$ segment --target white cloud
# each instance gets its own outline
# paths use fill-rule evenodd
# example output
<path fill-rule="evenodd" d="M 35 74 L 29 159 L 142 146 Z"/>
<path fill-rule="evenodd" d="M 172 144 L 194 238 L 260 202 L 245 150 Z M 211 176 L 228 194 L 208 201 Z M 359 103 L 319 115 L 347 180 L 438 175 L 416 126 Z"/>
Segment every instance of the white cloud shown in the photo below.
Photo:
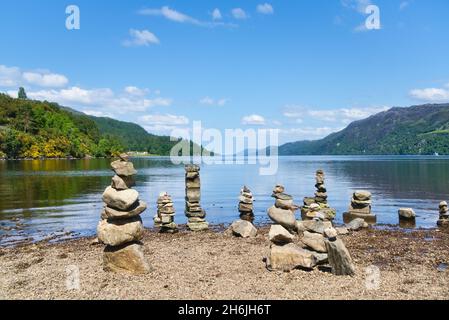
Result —
<path fill-rule="evenodd" d="M 138 96 L 128 93 L 125 87 L 124 92 L 116 93 L 111 89 L 107 88 L 95 89 L 85 89 L 78 87 L 70 87 L 65 89 L 55 90 L 56 89 L 48 90 L 28 91 L 27 95 L 30 99 L 37 100 L 45 100 L 73 107 L 80 107 L 82 108 L 87 106 L 94 107 L 96 111 L 100 111 L 104 113 L 115 113 L 124 114 L 128 112 L 143 112 L 153 107 L 167 107 L 172 104 L 172 100 L 167 98 L 157 97 L 153 98 L 149 98 L 145 96 Z M 12 96 L 16 96 L 16 92 L 7 92 Z"/>
<path fill-rule="evenodd" d="M 222 19 L 222 15 L 220 10 L 217 8 L 213 10 L 212 15 L 213 20 L 220 20 Z"/>
<path fill-rule="evenodd" d="M 233 8 L 231 12 L 233 17 L 236 19 L 242 20 L 243 19 L 247 19 L 248 16 L 247 15 L 245 11 L 241 8 Z"/>
<path fill-rule="evenodd" d="M 67 85 L 69 81 L 67 77 L 63 75 L 59 74 L 52 73 L 47 71 L 23 71 L 19 68 L 15 67 L 8 67 L 0 64 L 0 86 L 11 88 L 9 87 L 25 86 L 30 85 L 39 87 L 58 88 Z"/>
<path fill-rule="evenodd" d="M 261 13 L 262 14 L 273 14 L 274 12 L 274 10 L 271 4 L 267 3 L 263 3 L 265 4 L 259 4 L 257 7 L 257 12 Z"/>
<path fill-rule="evenodd" d="M 200 100 L 200 104 L 212 106 L 214 105 L 221 106 L 225 106 L 228 101 L 228 100 L 223 98 L 221 99 L 217 99 L 217 100 L 207 96 L 208 97 L 205 97 Z"/>
<path fill-rule="evenodd" d="M 252 115 L 246 116 L 242 118 L 242 124 L 245 125 L 265 125 L 266 122 L 264 117 L 259 115 L 254 114 Z"/>
<path fill-rule="evenodd" d="M 445 88 L 432 88 L 418 89 L 414 89 L 410 91 L 410 96 L 414 99 L 425 102 L 448 102 L 449 100 L 449 85 L 446 85 Z"/>
<path fill-rule="evenodd" d="M 144 96 L 148 94 L 149 92 L 149 90 L 147 89 L 141 89 L 135 86 L 127 86 L 129 87 L 125 87 L 125 92 L 131 95 L 136 96 Z"/>
<path fill-rule="evenodd" d="M 130 29 L 129 32 L 131 38 L 124 41 L 123 44 L 125 46 L 148 46 L 154 44 L 159 44 L 160 42 L 158 38 L 151 32 L 147 30 L 140 30 Z"/>
<path fill-rule="evenodd" d="M 160 134 L 166 134 L 171 135 L 172 132 L 177 129 L 184 128 L 188 125 L 190 121 L 187 117 L 183 116 L 168 114 L 152 114 L 143 116 L 139 119 L 139 123 L 149 132 Z"/>
<path fill-rule="evenodd" d="M 305 120 L 315 120 L 329 122 L 337 122 L 346 124 L 353 121 L 364 119 L 374 114 L 384 111 L 388 110 L 388 107 L 384 106 L 375 107 L 355 108 L 323 109 L 300 107 L 291 106 L 287 106 L 283 112 L 284 117 L 292 119 L 295 119 L 296 123 L 301 123 Z"/>
<path fill-rule="evenodd" d="M 188 23 L 195 24 L 199 25 L 200 23 L 198 20 L 191 17 L 187 15 L 177 11 L 169 8 L 168 6 L 165 6 L 159 9 L 143 9 L 138 12 L 142 15 L 159 16 L 161 16 L 169 20 L 180 23 Z"/>

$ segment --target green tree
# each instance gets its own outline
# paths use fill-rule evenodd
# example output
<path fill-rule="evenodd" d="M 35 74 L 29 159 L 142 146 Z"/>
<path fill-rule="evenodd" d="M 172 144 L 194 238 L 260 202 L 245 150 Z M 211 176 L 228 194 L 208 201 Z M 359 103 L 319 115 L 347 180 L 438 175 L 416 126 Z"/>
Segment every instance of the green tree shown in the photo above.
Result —
<path fill-rule="evenodd" d="M 27 99 L 27 95 L 25 89 L 22 87 L 20 87 L 18 93 L 18 98 L 21 99 Z"/>

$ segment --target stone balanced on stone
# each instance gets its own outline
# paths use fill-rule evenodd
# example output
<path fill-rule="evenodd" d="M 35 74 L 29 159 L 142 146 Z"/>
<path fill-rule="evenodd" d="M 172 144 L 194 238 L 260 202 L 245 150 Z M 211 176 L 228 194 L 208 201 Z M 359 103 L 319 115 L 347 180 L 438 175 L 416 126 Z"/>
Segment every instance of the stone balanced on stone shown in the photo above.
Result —
<path fill-rule="evenodd" d="M 446 201 L 442 201 L 439 206 L 439 212 L 440 214 L 438 222 L 437 221 L 438 226 L 443 227 L 449 227 L 449 213 L 448 204 Z"/>
<path fill-rule="evenodd" d="M 268 215 L 271 220 L 287 229 L 291 231 L 296 229 L 296 222 L 295 211 L 300 208 L 293 203 L 293 197 L 285 193 L 285 188 L 281 185 L 277 185 L 273 191 L 272 197 L 276 199 L 274 206 L 268 209 Z"/>
<path fill-rule="evenodd" d="M 327 190 L 325 184 L 325 175 L 323 170 L 318 170 L 316 173 L 316 182 L 315 186 L 316 190 L 314 197 L 308 197 L 304 198 L 304 204 L 301 208 L 301 215 L 303 220 L 310 220 L 314 218 L 318 215 L 324 216 L 324 220 L 333 221 L 336 215 L 336 210 L 330 207 L 327 200 L 328 199 Z"/>
<path fill-rule="evenodd" d="M 200 167 L 196 165 L 186 165 L 185 168 L 186 176 L 185 174 L 186 186 L 186 204 L 185 213 L 188 219 L 188 228 L 192 231 L 203 231 L 209 229 L 209 224 L 205 221 L 206 214 L 205 210 L 200 206 L 201 194 L 200 171 Z"/>
<path fill-rule="evenodd" d="M 348 223 L 355 219 L 359 218 L 364 219 L 367 223 L 372 224 L 376 224 L 378 218 L 371 212 L 372 200 L 371 201 L 372 196 L 369 191 L 356 191 L 353 195 L 349 209 L 343 216 L 345 223 Z"/>
<path fill-rule="evenodd" d="M 111 166 L 116 175 L 112 179 L 112 185 L 106 189 L 103 195 L 103 199 L 105 206 L 101 216 L 102 218 L 97 228 L 97 232 L 99 241 L 106 245 L 103 256 L 104 271 L 137 274 L 141 274 L 146 273 L 151 270 L 144 256 L 142 243 L 140 242 L 143 238 L 144 230 L 140 214 L 144 212 L 147 207 L 145 203 L 139 199 L 139 193 L 131 188 L 135 183 L 133 176 L 137 173 L 127 155 L 123 154 L 120 159 L 111 163 Z"/>
<path fill-rule="evenodd" d="M 157 202 L 157 215 L 160 220 L 160 233 L 174 233 L 178 232 L 178 228 L 174 220 L 175 214 L 175 210 L 173 202 L 171 197 L 167 192 L 162 192 L 159 196 Z"/>
<path fill-rule="evenodd" d="M 253 203 L 254 203 L 253 195 L 248 187 L 244 186 L 240 191 L 239 204 L 240 219 L 243 220 L 253 223 L 254 219 L 254 207 Z"/>

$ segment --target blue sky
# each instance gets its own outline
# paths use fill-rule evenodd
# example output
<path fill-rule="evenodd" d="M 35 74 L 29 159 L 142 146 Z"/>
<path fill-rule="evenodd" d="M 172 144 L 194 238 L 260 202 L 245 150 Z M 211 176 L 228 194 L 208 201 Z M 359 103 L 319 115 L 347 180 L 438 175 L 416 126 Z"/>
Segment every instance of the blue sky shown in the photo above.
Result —
<path fill-rule="evenodd" d="M 24 86 L 31 98 L 55 101 L 93 115 L 105 115 L 121 120 L 139 123 L 152 133 L 168 134 L 175 128 L 190 128 L 193 121 L 201 120 L 206 128 L 280 128 L 282 142 L 319 138 L 344 127 L 350 122 L 394 106 L 404 106 L 429 102 L 449 102 L 449 2 L 445 0 L 349 0 L 198 1 L 108 1 L 2 0 L 0 13 L 0 28 L 2 43 L 0 54 L 0 91 L 15 95 L 18 86 Z M 372 3 L 380 8 L 381 30 L 367 30 L 363 27 L 368 16 L 363 10 Z M 73 4 L 80 8 L 80 30 L 66 30 L 66 7 Z"/>

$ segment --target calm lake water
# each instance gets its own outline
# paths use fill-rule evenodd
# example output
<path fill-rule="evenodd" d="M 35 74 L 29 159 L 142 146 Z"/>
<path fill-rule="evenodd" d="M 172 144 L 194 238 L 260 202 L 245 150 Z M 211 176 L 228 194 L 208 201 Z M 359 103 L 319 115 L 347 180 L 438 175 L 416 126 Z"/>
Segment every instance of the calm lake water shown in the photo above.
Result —
<path fill-rule="evenodd" d="M 274 202 L 270 196 L 273 188 L 278 182 L 286 186 L 286 192 L 293 195 L 296 203 L 301 204 L 304 196 L 313 196 L 316 169 L 325 170 L 330 205 L 338 210 L 336 222 L 342 222 L 342 213 L 347 210 L 353 191 L 359 189 L 370 190 L 373 194 L 373 210 L 378 216 L 379 224 L 398 224 L 398 207 L 413 207 L 418 215 L 417 227 L 434 228 L 438 217 L 438 205 L 441 200 L 449 199 L 449 157 L 349 157 L 319 156 L 313 157 L 280 157 L 278 173 L 274 176 L 260 176 L 258 165 L 203 165 L 201 170 L 202 186 L 202 204 L 207 212 L 207 220 L 214 224 L 229 223 L 238 218 L 237 204 L 240 188 L 247 184 L 253 192 L 256 200 L 255 205 L 256 224 L 268 221 L 266 211 Z M 0 161 L 0 247 L 24 240 L 60 239 L 94 235 L 102 207 L 101 195 L 113 176 L 108 159 L 92 159 L 86 160 L 4 161 Z M 151 228 L 153 216 L 156 212 L 156 199 L 161 190 L 172 194 L 177 212 L 176 222 L 181 224 L 186 222 L 184 214 L 184 166 L 173 165 L 168 158 L 153 158 L 134 158 L 133 162 L 138 171 L 136 188 L 140 193 L 141 199 L 147 202 L 149 207 L 143 214 L 144 225 Z"/>

